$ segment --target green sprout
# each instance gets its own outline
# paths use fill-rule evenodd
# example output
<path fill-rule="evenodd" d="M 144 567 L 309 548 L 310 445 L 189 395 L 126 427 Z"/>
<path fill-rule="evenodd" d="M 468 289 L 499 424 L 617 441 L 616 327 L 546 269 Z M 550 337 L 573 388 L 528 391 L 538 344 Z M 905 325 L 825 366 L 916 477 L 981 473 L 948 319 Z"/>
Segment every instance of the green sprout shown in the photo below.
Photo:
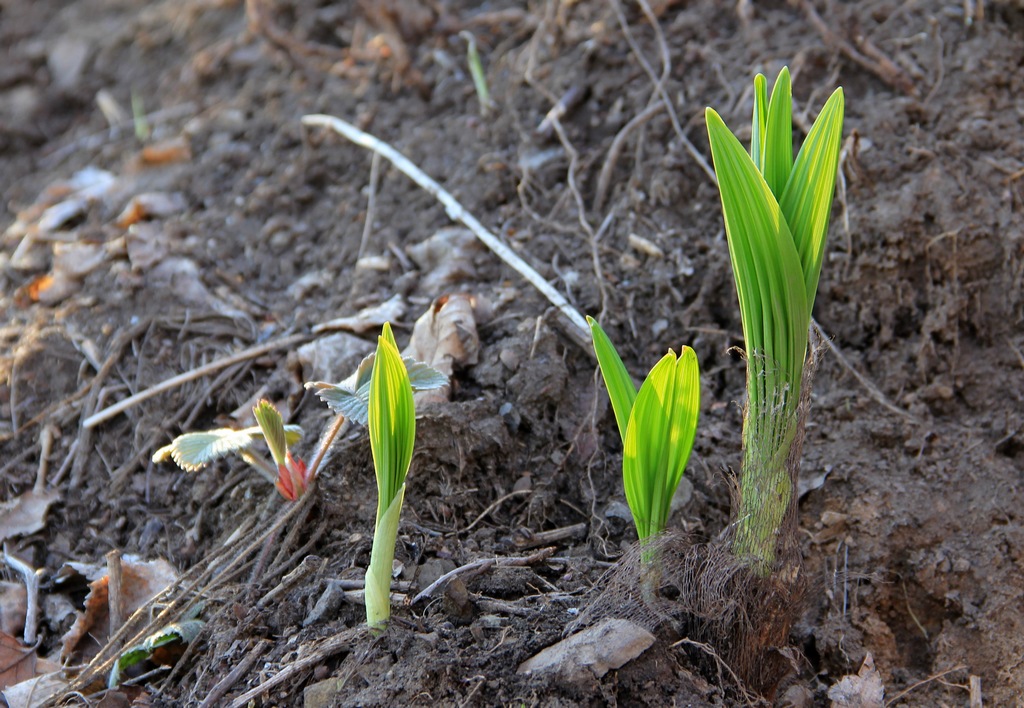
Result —
<path fill-rule="evenodd" d="M 749 156 L 715 110 L 707 108 L 706 119 L 740 308 L 747 360 L 747 401 L 743 430 L 743 466 L 740 481 L 740 496 L 733 550 L 738 557 L 748 560 L 759 575 L 769 575 L 775 564 L 781 528 L 793 502 L 801 429 L 799 405 L 811 314 L 819 279 L 838 166 L 845 98 L 841 87 L 835 90 L 815 121 L 794 162 L 793 156 L 791 83 L 788 68 L 782 68 L 768 101 L 765 76 L 755 77 L 751 147 Z"/>
<path fill-rule="evenodd" d="M 641 543 L 664 530 L 669 516 L 671 500 L 677 490 L 693 447 L 699 412 L 700 394 L 699 369 L 696 355 L 690 347 L 683 346 L 678 358 L 671 350 L 653 367 L 638 392 L 612 343 L 598 323 L 588 316 L 595 350 L 623 443 L 623 482 L 627 499 Z"/>
<path fill-rule="evenodd" d="M 399 352 L 389 324 L 385 323 L 379 340 L 370 383 L 368 411 L 368 427 L 378 491 L 378 503 L 370 563 L 365 576 L 365 600 L 368 626 L 380 630 L 390 619 L 390 588 L 396 539 L 405 490 L 405 480 L 412 458 L 416 426 L 413 391 L 406 365 Z"/>
<path fill-rule="evenodd" d="M 224 428 L 183 434 L 155 452 L 152 458 L 154 463 L 162 463 L 170 459 L 187 472 L 198 471 L 214 460 L 236 453 L 248 464 L 253 467 L 277 487 L 278 491 L 289 501 L 296 501 L 307 488 L 311 475 L 302 460 L 292 456 L 289 447 L 299 441 L 304 433 L 300 426 L 284 424 L 280 414 L 268 401 L 262 400 L 252 409 L 259 425 L 239 430 Z M 251 449 L 260 438 L 266 440 L 275 464 L 255 454 Z"/>
<path fill-rule="evenodd" d="M 139 644 L 123 650 L 111 669 L 108 679 L 108 688 L 114 688 L 120 685 L 125 671 L 148 660 L 164 666 L 174 665 L 184 652 L 185 647 L 195 641 L 206 622 L 198 618 L 205 606 L 202 602 L 189 609 L 180 621 L 166 625 L 147 637 Z"/>
<path fill-rule="evenodd" d="M 467 43 L 467 60 L 480 108 L 481 115 L 486 117 L 496 106 L 490 94 L 485 73 L 479 53 L 475 37 L 471 32 L 465 30 L 459 33 Z"/>

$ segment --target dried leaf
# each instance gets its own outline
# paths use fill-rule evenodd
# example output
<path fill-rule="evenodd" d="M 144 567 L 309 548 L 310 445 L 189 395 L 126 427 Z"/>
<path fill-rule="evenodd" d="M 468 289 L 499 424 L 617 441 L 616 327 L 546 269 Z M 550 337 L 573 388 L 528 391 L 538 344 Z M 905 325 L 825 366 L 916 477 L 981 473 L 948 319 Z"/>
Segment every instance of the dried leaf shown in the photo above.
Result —
<path fill-rule="evenodd" d="M 19 635 L 23 631 L 27 612 L 27 591 L 24 584 L 4 581 L 0 583 L 0 632 L 11 635 Z"/>
<path fill-rule="evenodd" d="M 188 140 L 184 136 L 180 136 L 144 147 L 141 153 L 141 159 L 144 165 L 152 166 L 178 162 L 184 162 L 190 160 L 192 156 L 191 150 Z"/>
<path fill-rule="evenodd" d="M 868 653 L 857 675 L 849 675 L 845 676 L 828 690 L 828 696 L 831 701 L 831 708 L 882 708 L 884 704 L 884 686 L 880 675 L 875 668 L 872 655 Z"/>
<path fill-rule="evenodd" d="M 359 333 L 379 329 L 386 322 L 398 320 L 404 315 L 406 308 L 401 295 L 396 295 L 387 301 L 378 305 L 360 311 L 357 315 L 339 318 L 313 327 L 313 333 L 334 330 L 345 330 Z"/>
<path fill-rule="evenodd" d="M 121 228 L 126 228 L 142 220 L 155 217 L 160 218 L 170 216 L 182 212 L 187 207 L 183 195 L 179 193 L 149 192 L 134 196 L 116 220 L 116 225 Z"/>
<path fill-rule="evenodd" d="M 89 584 L 90 592 L 86 599 L 84 611 L 80 613 L 74 625 L 62 638 L 61 659 L 66 662 L 73 657 L 77 660 L 87 661 L 109 637 L 109 577 L 105 576 Z M 124 616 L 129 616 L 177 580 L 177 573 L 168 562 L 160 559 L 146 562 L 132 556 L 123 556 L 122 561 L 122 582 L 121 593 Z M 92 641 L 88 646 L 79 646 L 87 635 Z"/>
<path fill-rule="evenodd" d="M 36 673 L 35 668 L 37 657 L 34 648 L 25 648 L 18 639 L 4 632 L 0 632 L 0 690 L 34 677 Z"/>
<path fill-rule="evenodd" d="M 408 347 L 403 351 L 403 355 L 426 364 L 450 378 L 456 365 L 472 365 L 478 361 L 479 341 L 473 307 L 473 298 L 465 293 L 441 297 L 417 321 Z M 448 400 L 449 390 L 444 388 L 431 393 L 418 395 L 417 403 Z"/>
<path fill-rule="evenodd" d="M 48 703 L 50 699 L 62 694 L 66 691 L 68 683 L 61 670 L 52 670 L 54 671 L 37 676 L 8 687 L 3 690 L 2 694 L 9 708 L 40 708 Z M 36 669 L 40 668 L 38 663 Z"/>
<path fill-rule="evenodd" d="M 93 243 L 73 242 L 75 243 L 56 243 L 53 247 L 54 260 L 53 265 L 53 271 L 58 278 L 62 275 L 70 279 L 77 279 L 82 278 L 104 263 L 107 259 L 107 252 L 103 244 Z"/>
<path fill-rule="evenodd" d="M 147 270 L 163 260 L 169 252 L 169 243 L 163 228 L 159 224 L 142 222 L 129 226 L 125 241 L 125 246 L 128 258 L 133 268 L 143 271 Z"/>
<path fill-rule="evenodd" d="M 459 282 L 476 278 L 475 260 L 484 250 L 475 235 L 467 229 L 459 227 L 448 227 L 440 230 L 429 238 L 406 249 L 409 256 L 424 273 L 419 285 L 421 291 L 433 295 Z"/>
<path fill-rule="evenodd" d="M 0 541 L 17 536 L 26 535 L 36 532 L 44 528 L 48 507 L 59 498 L 59 493 L 55 491 L 45 491 L 41 492 L 29 491 L 10 501 L 0 504 Z"/>

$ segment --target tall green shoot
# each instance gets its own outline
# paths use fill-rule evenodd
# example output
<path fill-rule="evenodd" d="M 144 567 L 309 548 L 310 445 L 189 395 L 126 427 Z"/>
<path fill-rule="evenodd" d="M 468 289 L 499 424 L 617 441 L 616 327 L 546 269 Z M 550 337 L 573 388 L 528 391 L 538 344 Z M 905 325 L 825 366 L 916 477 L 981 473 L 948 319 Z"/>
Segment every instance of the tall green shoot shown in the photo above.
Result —
<path fill-rule="evenodd" d="M 400 515 L 404 498 L 406 477 L 412 458 L 416 426 L 412 387 L 406 365 L 399 352 L 389 324 L 385 323 L 373 364 L 368 405 L 368 427 L 378 492 L 378 503 L 370 563 L 365 576 L 365 600 L 368 626 L 381 630 L 390 618 L 390 590 L 394 554 Z"/>
<path fill-rule="evenodd" d="M 821 267 L 838 166 L 844 107 L 843 90 L 836 89 L 815 121 L 795 160 L 792 153 L 792 102 L 789 69 L 782 68 L 769 100 L 764 76 L 756 76 L 750 155 L 713 109 L 707 108 L 706 118 L 740 308 L 747 360 L 747 399 L 743 432 L 743 466 L 740 482 L 740 496 L 733 550 L 761 575 L 769 575 L 775 566 L 781 530 L 794 501 L 801 424 L 798 411 L 811 315 Z"/>

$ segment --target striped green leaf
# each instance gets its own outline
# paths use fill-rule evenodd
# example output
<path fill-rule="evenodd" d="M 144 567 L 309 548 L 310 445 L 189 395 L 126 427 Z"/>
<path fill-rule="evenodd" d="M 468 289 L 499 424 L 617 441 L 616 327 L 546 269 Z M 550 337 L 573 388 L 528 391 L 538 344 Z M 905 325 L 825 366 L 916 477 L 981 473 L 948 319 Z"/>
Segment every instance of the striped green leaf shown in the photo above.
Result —
<path fill-rule="evenodd" d="M 768 573 L 774 561 L 778 530 L 792 497 L 792 480 L 787 464 L 800 423 L 797 413 L 812 308 L 819 279 L 839 159 L 844 105 L 842 89 L 836 89 L 815 121 L 795 161 L 793 157 L 791 84 L 788 69 L 782 69 L 768 101 L 765 77 L 755 76 L 751 147 L 748 155 L 715 111 L 707 108 L 706 117 L 710 144 L 719 186 L 748 359 L 747 378 L 748 401 L 743 430 L 744 464 L 740 482 L 740 507 L 733 551 L 753 560 L 758 572 Z"/>
<path fill-rule="evenodd" d="M 763 356 L 766 370 L 764 378 L 759 376 L 750 392 L 751 404 L 768 400 L 768 391 L 799 381 L 806 347 L 809 316 L 803 273 L 792 236 L 773 193 L 747 153 L 716 112 L 709 108 L 706 117 L 715 169 L 718 177 L 727 237 L 739 301 L 748 361 Z"/>
<path fill-rule="evenodd" d="M 588 316 L 587 321 L 591 328 L 593 344 L 601 372 L 607 388 L 621 438 L 625 440 L 629 418 L 637 393 L 637 389 L 612 343 L 597 321 Z"/>
<path fill-rule="evenodd" d="M 379 496 L 377 519 L 381 518 L 403 485 L 412 457 L 416 426 L 413 394 L 406 367 L 399 353 L 389 324 L 385 323 L 382 334 L 379 339 L 377 353 L 373 366 L 368 409 L 368 426 L 372 454 L 377 480 Z"/>
<path fill-rule="evenodd" d="M 396 537 L 405 488 L 405 481 L 413 453 L 416 426 L 413 393 L 406 365 L 399 352 L 389 324 L 385 323 L 379 340 L 372 371 L 368 406 L 368 427 L 378 491 L 378 503 L 371 559 L 366 578 L 367 624 L 373 628 L 381 628 L 390 618 L 390 601 L 389 592 Z"/>
<path fill-rule="evenodd" d="M 819 114 L 802 146 L 791 171 L 789 179 L 779 199 L 780 206 L 791 231 L 801 260 L 809 311 L 815 299 L 831 212 L 841 147 L 844 110 L 844 94 L 842 88 L 836 88 Z"/>
<path fill-rule="evenodd" d="M 285 465 L 288 452 L 288 448 L 285 429 L 282 417 L 275 407 L 269 402 L 261 399 L 253 409 L 254 416 L 270 450 L 273 459 L 278 466 Z"/>
<path fill-rule="evenodd" d="M 678 359 L 671 350 L 653 368 L 639 390 L 631 411 L 624 444 L 623 463 L 623 479 L 626 497 L 640 538 L 645 539 L 664 530 L 667 522 L 672 498 L 681 480 L 693 446 L 698 419 L 700 395 L 698 362 L 694 350 L 684 346 Z"/>

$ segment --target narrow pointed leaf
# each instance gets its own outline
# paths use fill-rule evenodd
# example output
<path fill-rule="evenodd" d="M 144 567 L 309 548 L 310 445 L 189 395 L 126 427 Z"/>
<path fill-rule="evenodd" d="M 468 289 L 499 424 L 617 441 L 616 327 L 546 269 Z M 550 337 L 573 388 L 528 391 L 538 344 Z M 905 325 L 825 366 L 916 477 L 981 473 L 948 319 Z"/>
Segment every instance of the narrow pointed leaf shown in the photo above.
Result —
<path fill-rule="evenodd" d="M 368 428 L 379 494 L 378 519 L 382 516 L 403 484 L 412 458 L 416 424 L 412 390 L 405 364 L 398 351 L 389 325 L 385 324 L 383 333 L 379 340 L 371 382 L 368 412 Z"/>
<path fill-rule="evenodd" d="M 757 386 L 769 390 L 776 387 L 775 377 L 781 374 L 788 383 L 799 382 L 806 346 L 806 332 L 809 319 L 802 269 L 793 240 L 774 195 L 746 152 L 715 111 L 709 108 L 706 117 L 715 169 L 719 179 L 723 212 L 739 302 L 748 358 L 767 357 L 765 380 L 757 382 Z M 750 391 L 752 404 L 762 397 L 756 388 Z"/>
<path fill-rule="evenodd" d="M 809 313 L 816 294 L 831 211 L 841 146 L 844 109 L 844 92 L 839 87 L 830 97 L 815 121 L 798 154 L 785 189 L 780 199 L 780 206 L 792 233 L 801 262 Z"/>
<path fill-rule="evenodd" d="M 277 465 L 285 465 L 288 450 L 287 439 L 282 417 L 275 407 L 266 400 L 261 400 L 253 409 L 254 415 L 270 450 L 272 457 Z"/>
<path fill-rule="evenodd" d="M 764 140 L 765 142 L 762 173 L 770 189 L 777 199 L 785 189 L 793 164 L 792 127 L 792 94 L 790 76 L 788 67 L 783 67 L 774 85 L 768 109 Z"/>
<path fill-rule="evenodd" d="M 639 390 L 630 415 L 623 453 L 623 476 L 625 492 L 639 536 L 643 539 L 665 530 L 672 498 L 680 482 L 693 447 L 699 411 L 699 372 L 695 352 L 686 346 L 678 358 L 671 351 L 656 364 Z"/>
<path fill-rule="evenodd" d="M 591 328 L 593 344 L 601 372 L 607 388 L 620 434 L 621 440 L 625 440 L 630 413 L 637 395 L 637 390 L 614 346 L 599 324 L 592 317 L 586 317 Z"/>
<path fill-rule="evenodd" d="M 752 121 L 751 145 L 750 152 L 752 160 L 759 172 L 764 172 L 764 149 L 768 108 L 768 104 L 766 84 L 766 77 L 762 74 L 756 74 L 754 81 L 754 101 Z"/>
<path fill-rule="evenodd" d="M 385 322 L 382 328 L 382 332 L 381 337 L 393 346 L 397 351 L 397 343 L 394 337 L 392 329 L 389 322 Z"/>
<path fill-rule="evenodd" d="M 372 547 L 370 564 L 365 574 L 364 593 L 368 625 L 372 628 L 379 628 L 386 624 L 390 616 L 390 587 L 392 576 L 394 553 L 405 489 L 404 483 L 399 488 L 390 504 L 379 517 L 376 523 Z"/>

